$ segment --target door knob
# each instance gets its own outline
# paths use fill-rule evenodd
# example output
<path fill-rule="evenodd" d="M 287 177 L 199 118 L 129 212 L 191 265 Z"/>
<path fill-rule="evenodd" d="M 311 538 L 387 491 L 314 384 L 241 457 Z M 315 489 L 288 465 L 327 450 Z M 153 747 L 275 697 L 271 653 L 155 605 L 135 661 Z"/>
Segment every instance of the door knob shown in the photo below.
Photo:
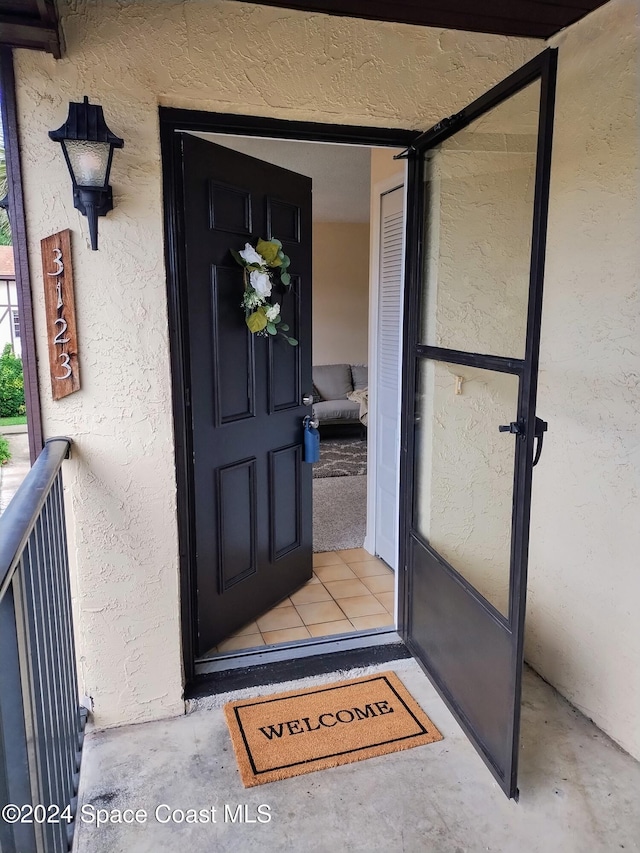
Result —
<path fill-rule="evenodd" d="M 302 401 L 303 405 L 307 406 L 311 406 L 313 403 L 313 395 L 311 394 L 305 394 L 302 399 Z"/>

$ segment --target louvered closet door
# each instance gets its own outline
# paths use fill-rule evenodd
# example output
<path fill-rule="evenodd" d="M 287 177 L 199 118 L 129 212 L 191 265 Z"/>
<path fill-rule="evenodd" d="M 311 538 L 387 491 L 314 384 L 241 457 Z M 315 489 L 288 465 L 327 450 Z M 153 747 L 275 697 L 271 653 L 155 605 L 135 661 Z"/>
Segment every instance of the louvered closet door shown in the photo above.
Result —
<path fill-rule="evenodd" d="M 404 188 L 401 186 L 381 196 L 378 320 L 377 381 L 378 414 L 377 427 L 376 528 L 375 550 L 377 554 L 395 570 L 397 566 L 399 526 L 399 448 L 400 426 L 400 378 L 404 251 Z"/>

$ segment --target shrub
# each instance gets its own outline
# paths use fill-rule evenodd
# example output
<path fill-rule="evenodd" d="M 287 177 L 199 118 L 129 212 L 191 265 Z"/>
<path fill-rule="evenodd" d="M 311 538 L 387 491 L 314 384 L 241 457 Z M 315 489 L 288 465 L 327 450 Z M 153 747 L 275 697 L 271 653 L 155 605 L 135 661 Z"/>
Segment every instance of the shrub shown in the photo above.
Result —
<path fill-rule="evenodd" d="M 3 465 L 9 461 L 11 457 L 9 446 L 7 439 L 0 435 L 0 465 Z"/>
<path fill-rule="evenodd" d="M 14 355 L 11 345 L 7 343 L 0 357 L 0 417 L 13 417 L 22 415 L 26 412 L 24 393 L 24 385 L 22 360 Z"/>

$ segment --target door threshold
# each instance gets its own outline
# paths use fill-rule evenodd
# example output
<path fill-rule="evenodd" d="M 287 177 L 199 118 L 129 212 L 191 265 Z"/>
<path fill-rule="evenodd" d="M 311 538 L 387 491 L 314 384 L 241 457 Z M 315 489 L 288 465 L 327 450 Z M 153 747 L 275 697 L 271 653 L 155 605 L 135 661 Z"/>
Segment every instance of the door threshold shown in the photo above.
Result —
<path fill-rule="evenodd" d="M 195 662 L 195 676 L 237 669 L 317 656 L 337 653 L 343 651 L 398 643 L 402 642 L 395 629 L 370 629 L 372 630 L 340 635 L 334 635 L 315 639 L 278 644 L 271 647 L 262 647 L 219 654 L 214 657 Z"/>
<path fill-rule="evenodd" d="M 204 662 L 200 666 L 217 667 L 200 673 L 186 686 L 184 700 L 191 700 L 247 688 L 260 687 L 347 670 L 385 664 L 390 662 L 411 658 L 411 654 L 395 630 L 364 632 L 339 639 L 331 637 L 324 638 L 325 642 L 307 642 L 307 646 L 289 647 L 282 646 L 270 652 L 259 651 L 224 657 L 219 660 Z"/>

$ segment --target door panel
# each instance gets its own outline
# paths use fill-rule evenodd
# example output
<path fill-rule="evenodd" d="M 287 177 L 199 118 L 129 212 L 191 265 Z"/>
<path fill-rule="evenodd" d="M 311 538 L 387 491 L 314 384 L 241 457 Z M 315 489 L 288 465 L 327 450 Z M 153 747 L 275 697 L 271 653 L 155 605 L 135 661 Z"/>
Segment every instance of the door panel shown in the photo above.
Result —
<path fill-rule="evenodd" d="M 269 452 L 269 498 L 271 534 L 270 539 L 270 554 L 272 562 L 276 562 L 290 552 L 301 548 L 302 526 L 302 514 L 297 504 L 291 512 L 290 494 L 299 494 L 302 488 L 302 450 L 300 444 L 295 444 Z"/>
<path fill-rule="evenodd" d="M 404 364 L 401 564 L 405 567 L 402 626 L 405 639 L 509 797 L 516 797 L 527 563 L 538 361 L 556 60 L 556 52 L 549 49 L 459 114 L 442 122 L 416 142 L 410 157 L 405 356 Z"/>
<path fill-rule="evenodd" d="M 218 569 L 221 582 L 221 592 L 225 592 L 241 581 L 245 580 L 256 572 L 256 533 L 257 511 L 256 476 L 256 459 L 252 459 L 220 467 L 215 470 L 218 509 L 219 558 L 220 562 Z M 243 519 L 243 525 L 237 525 L 236 519 Z"/>
<path fill-rule="evenodd" d="M 304 391 L 301 386 L 303 373 L 308 372 L 308 364 L 303 372 L 302 358 L 310 359 L 308 341 L 301 341 L 298 347 L 285 346 L 268 346 L 268 414 L 294 409 L 298 411 Z M 281 315 L 284 322 L 290 326 L 289 335 L 300 341 L 302 325 L 301 311 L 308 308 L 308 293 L 301 292 L 301 280 L 299 275 L 291 274 L 291 292 L 281 304 Z M 308 291 L 308 281 L 305 285 Z"/>
<path fill-rule="evenodd" d="M 412 566 L 412 596 L 419 604 L 419 617 L 412 620 L 411 649 L 419 660 L 428 661 L 429 674 L 444 694 L 455 698 L 455 715 L 467 733 L 490 761 L 493 770 L 499 774 L 510 761 L 514 685 L 511 671 L 513 654 L 511 636 L 499 619 L 486 611 L 472 589 L 462 583 L 458 575 L 442 564 L 440 556 L 414 535 L 411 539 L 409 558 Z"/>
<path fill-rule="evenodd" d="M 186 299 L 188 309 L 196 561 L 198 655 L 202 655 L 234 631 L 256 618 L 310 579 L 312 572 L 312 468 L 302 462 L 303 417 L 310 412 L 301 399 L 311 388 L 311 181 L 306 177 L 187 134 L 182 134 L 184 224 L 186 249 Z M 291 259 L 292 289 L 276 288 L 276 298 L 299 346 L 293 348 L 282 338 L 253 336 L 247 329 L 241 304 L 243 289 L 242 268 L 232 260 L 230 248 L 238 250 L 260 238 L 277 237 Z"/>
<path fill-rule="evenodd" d="M 253 338 L 247 334 L 243 316 L 237 309 L 237 294 L 243 292 L 242 269 L 216 265 L 211 268 L 211 341 L 212 353 L 210 390 L 212 394 L 213 422 L 216 426 L 233 423 L 242 419 L 255 417 L 255 359 Z M 224 368 L 227 362 L 237 365 L 237 371 L 232 372 Z"/>

